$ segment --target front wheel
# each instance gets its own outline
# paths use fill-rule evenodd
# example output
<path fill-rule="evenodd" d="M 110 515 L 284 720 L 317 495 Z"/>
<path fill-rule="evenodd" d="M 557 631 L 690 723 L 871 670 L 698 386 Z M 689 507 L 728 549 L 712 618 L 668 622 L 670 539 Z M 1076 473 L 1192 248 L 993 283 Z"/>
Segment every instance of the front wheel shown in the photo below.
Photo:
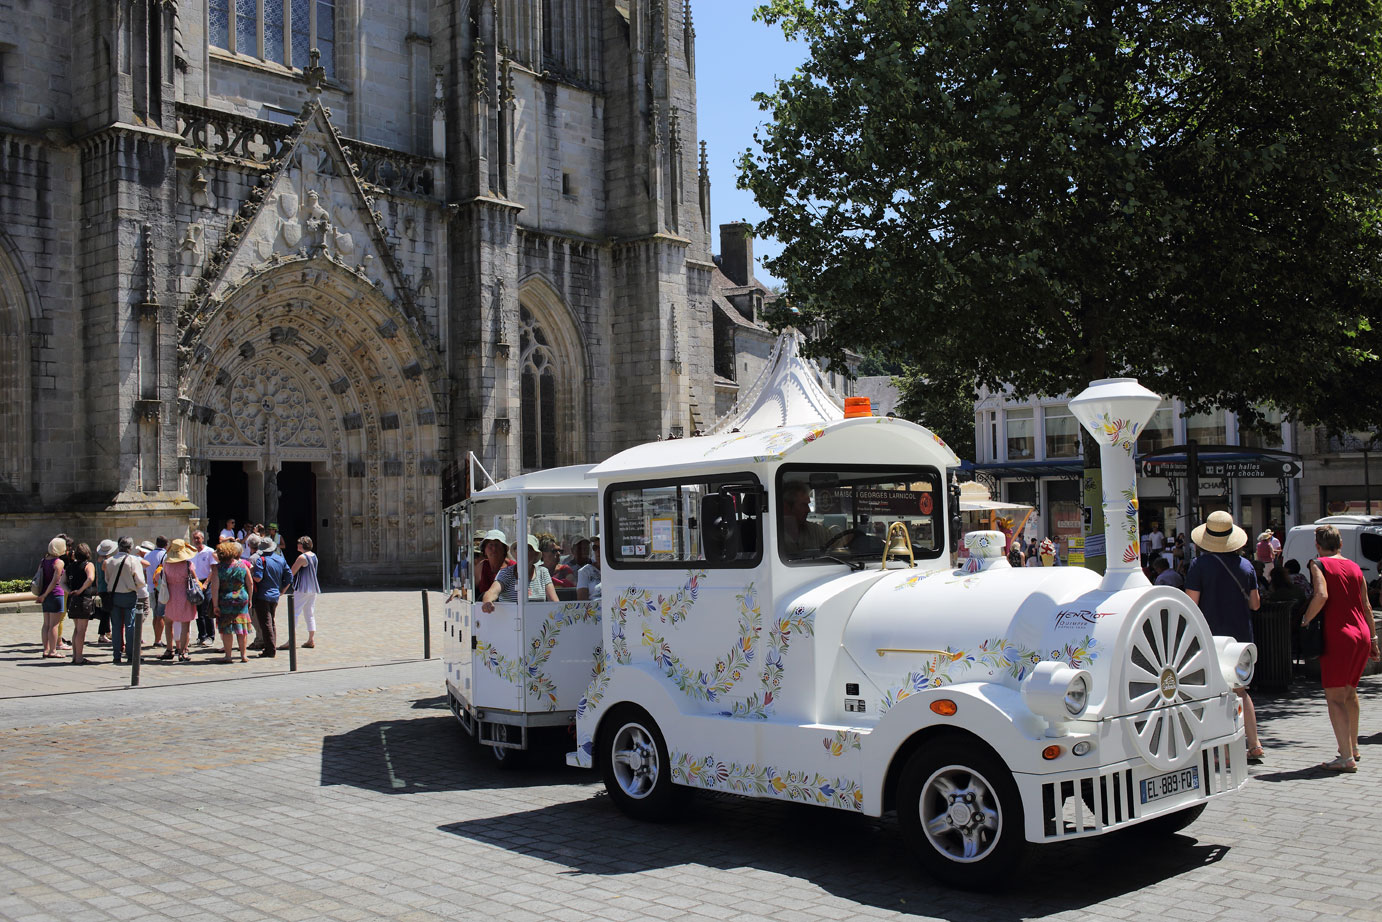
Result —
<path fill-rule="evenodd" d="M 1009 770 L 998 758 L 976 744 L 953 739 L 929 745 L 912 755 L 904 767 L 898 789 L 897 808 L 903 834 L 927 871 L 941 882 L 964 889 L 992 888 L 1003 883 L 1015 869 L 1026 849 L 1021 801 Z"/>
<path fill-rule="evenodd" d="M 671 778 L 671 765 L 666 745 L 654 721 L 643 709 L 629 704 L 614 710 L 605 720 L 600 735 L 600 754 L 605 786 L 611 798 L 622 811 L 638 819 L 663 822 L 674 817 L 685 798 L 685 790 L 674 787 Z"/>

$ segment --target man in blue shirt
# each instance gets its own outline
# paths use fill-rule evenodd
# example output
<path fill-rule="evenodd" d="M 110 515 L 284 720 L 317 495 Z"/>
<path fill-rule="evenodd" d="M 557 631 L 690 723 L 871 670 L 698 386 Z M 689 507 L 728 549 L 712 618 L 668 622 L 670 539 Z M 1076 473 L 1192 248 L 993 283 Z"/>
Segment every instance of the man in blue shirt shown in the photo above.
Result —
<path fill-rule="evenodd" d="M 1241 642 L 1253 642 L 1251 613 L 1261 607 L 1255 568 L 1239 552 L 1247 543 L 1246 531 L 1234 524 L 1231 514 L 1225 511 L 1215 511 L 1208 516 L 1207 521 L 1192 531 L 1192 541 L 1206 553 L 1198 555 L 1186 573 L 1185 592 L 1204 614 L 1214 635 L 1231 636 Z M 1265 754 L 1258 737 L 1254 706 L 1245 687 L 1234 688 L 1242 702 L 1248 748 L 1247 755 L 1250 762 L 1259 763 Z"/>
<path fill-rule="evenodd" d="M 276 609 L 283 587 L 287 585 L 288 568 L 285 560 L 277 551 L 276 543 L 271 539 L 251 536 L 248 540 L 255 550 L 250 559 L 251 571 L 254 581 L 254 590 L 252 604 L 254 624 L 259 640 L 264 645 L 259 657 L 274 657 L 277 651 L 275 617 Z"/>

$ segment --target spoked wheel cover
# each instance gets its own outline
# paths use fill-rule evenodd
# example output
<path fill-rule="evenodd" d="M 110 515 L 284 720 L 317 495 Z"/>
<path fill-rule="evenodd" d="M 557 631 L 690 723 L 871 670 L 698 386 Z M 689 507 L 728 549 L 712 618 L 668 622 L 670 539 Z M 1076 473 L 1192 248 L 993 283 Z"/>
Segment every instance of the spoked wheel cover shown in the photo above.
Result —
<path fill-rule="evenodd" d="M 1164 599 L 1139 615 L 1130 630 L 1121 691 L 1123 712 L 1132 716 L 1128 723 L 1131 744 L 1140 755 L 1156 768 L 1169 771 L 1187 764 L 1199 751 L 1206 734 L 1205 715 L 1211 670 L 1217 668 L 1213 643 L 1202 620 L 1184 606 Z"/>
<path fill-rule="evenodd" d="M 928 842 L 944 858 L 962 864 L 979 862 L 989 856 L 997 846 L 1003 831 L 1003 813 L 1000 799 L 992 784 L 979 772 L 965 765 L 951 764 L 938 769 L 929 776 L 923 786 L 917 807 L 923 831 Z"/>
<path fill-rule="evenodd" d="M 610 753 L 615 781 L 624 794 L 633 800 L 641 800 L 647 797 L 656 789 L 662 769 L 657 743 L 652 734 L 641 723 L 630 721 L 620 726 L 613 736 Z"/>

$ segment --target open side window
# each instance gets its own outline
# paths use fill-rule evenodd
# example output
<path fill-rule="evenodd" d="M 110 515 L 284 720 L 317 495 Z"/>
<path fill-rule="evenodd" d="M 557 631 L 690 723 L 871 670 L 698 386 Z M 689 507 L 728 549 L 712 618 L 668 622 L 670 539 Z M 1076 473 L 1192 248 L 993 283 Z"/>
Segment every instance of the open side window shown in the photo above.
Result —
<path fill-rule="evenodd" d="M 685 478 L 609 485 L 605 493 L 606 557 L 613 568 L 753 567 L 761 563 L 766 499 L 762 486 L 753 474 L 745 473 L 704 478 Z"/>

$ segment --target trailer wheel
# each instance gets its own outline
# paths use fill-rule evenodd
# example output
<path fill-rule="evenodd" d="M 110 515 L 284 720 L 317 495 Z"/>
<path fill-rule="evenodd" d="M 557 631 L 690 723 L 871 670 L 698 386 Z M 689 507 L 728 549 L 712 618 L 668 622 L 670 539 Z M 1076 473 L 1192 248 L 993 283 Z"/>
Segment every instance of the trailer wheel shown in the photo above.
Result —
<path fill-rule="evenodd" d="M 1202 803 L 1134 825 L 1128 829 L 1129 833 L 1150 837 L 1164 837 L 1180 832 L 1199 818 L 1206 808 L 1206 804 Z"/>
<path fill-rule="evenodd" d="M 641 708 L 631 705 L 623 705 L 612 712 L 605 720 L 600 736 L 600 758 L 605 786 L 612 800 L 626 814 L 642 820 L 665 821 L 675 816 L 685 799 L 684 791 L 672 784 L 671 764 L 663 737 L 652 718 Z"/>
<path fill-rule="evenodd" d="M 964 889 L 992 888 L 1005 882 L 1020 861 L 1026 849 L 1021 801 L 1010 772 L 1001 760 L 971 743 L 950 739 L 925 746 L 912 755 L 904 767 L 898 787 L 897 808 L 902 832 L 928 872 L 940 881 Z"/>
<path fill-rule="evenodd" d="M 527 760 L 527 751 L 519 749 L 489 745 L 488 748 L 494 760 L 495 765 L 504 770 L 513 770 L 523 767 Z"/>

